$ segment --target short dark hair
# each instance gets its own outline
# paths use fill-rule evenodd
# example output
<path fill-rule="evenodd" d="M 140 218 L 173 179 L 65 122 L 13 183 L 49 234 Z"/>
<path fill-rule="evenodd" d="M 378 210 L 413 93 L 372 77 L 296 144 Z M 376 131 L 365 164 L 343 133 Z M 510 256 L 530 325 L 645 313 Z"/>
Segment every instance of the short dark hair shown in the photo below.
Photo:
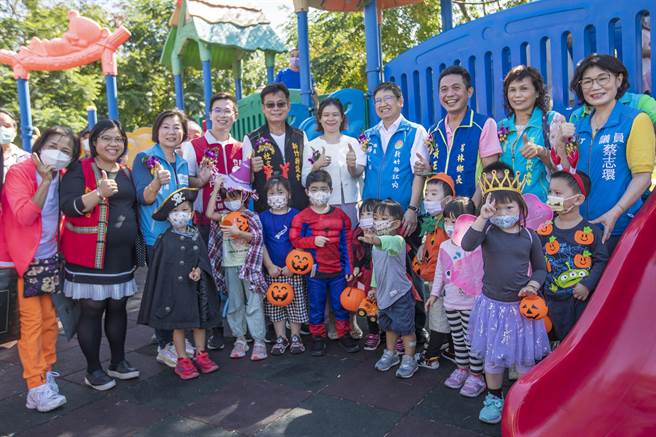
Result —
<path fill-rule="evenodd" d="M 288 180 L 280 176 L 272 176 L 266 183 L 264 189 L 265 194 L 274 187 L 279 186 L 283 187 L 291 196 L 291 189 L 290 184 Z"/>
<path fill-rule="evenodd" d="M 306 188 L 309 189 L 312 183 L 323 182 L 328 184 L 332 191 L 332 180 L 330 175 L 326 170 L 321 169 L 317 170 L 311 171 L 308 175 L 306 179 Z"/>
<path fill-rule="evenodd" d="M 496 171 L 500 175 L 504 174 L 507 169 L 511 175 L 514 175 L 514 171 L 511 166 L 501 161 L 496 161 L 487 165 L 482 169 L 482 173 L 488 174 L 493 172 L 491 171 Z"/>
<path fill-rule="evenodd" d="M 448 75 L 457 75 L 461 76 L 466 87 L 468 89 L 472 87 L 472 83 L 471 76 L 467 69 L 459 65 L 453 65 L 448 67 L 441 72 L 439 76 L 438 83 L 438 90 L 440 85 L 443 78 Z"/>
<path fill-rule="evenodd" d="M 319 132 L 324 132 L 324 129 L 320 122 L 320 119 L 326 107 L 331 105 L 336 107 L 339 111 L 342 118 L 342 121 L 340 125 L 340 131 L 346 130 L 347 126 L 347 121 L 344 107 L 342 103 L 339 99 L 332 97 L 328 97 L 320 103 L 317 113 L 316 118 L 317 126 L 316 130 Z"/>
<path fill-rule="evenodd" d="M 373 212 L 378 202 L 378 200 L 374 199 L 367 199 L 363 201 L 362 202 L 359 208 L 359 210 L 360 214 L 364 212 Z"/>
<path fill-rule="evenodd" d="M 373 94 L 374 98 L 379 92 L 384 91 L 388 91 L 392 92 L 394 96 L 398 99 L 402 97 L 402 92 L 400 88 L 396 83 L 392 82 L 382 82 L 375 88 Z"/>
<path fill-rule="evenodd" d="M 443 211 L 443 216 L 450 218 L 457 218 L 461 215 L 466 214 L 475 214 L 475 206 L 473 202 L 469 197 L 460 196 L 453 199 L 446 204 Z"/>
<path fill-rule="evenodd" d="M 616 100 L 622 97 L 629 87 L 628 72 L 624 64 L 619 60 L 613 56 L 595 53 L 585 58 L 578 63 L 572 79 L 570 83 L 571 90 L 575 92 L 579 100 L 585 103 L 582 88 L 580 83 L 585 72 L 590 68 L 595 66 L 616 76 L 622 75 L 622 81 L 617 91 Z"/>
<path fill-rule="evenodd" d="M 450 185 L 444 181 L 439 179 L 433 179 L 429 178 L 426 183 L 426 186 L 431 185 L 439 185 L 442 189 L 445 196 L 450 196 L 454 195 L 454 193 Z"/>
<path fill-rule="evenodd" d="M 101 134 L 106 131 L 115 128 L 119 131 L 121 136 L 123 140 L 124 149 L 119 158 L 123 156 L 127 153 L 128 149 L 128 138 L 126 134 L 119 121 L 115 120 L 107 119 L 103 119 L 98 122 L 93 128 L 90 133 L 89 142 L 89 147 L 92 158 L 97 156 L 96 144 Z"/>
<path fill-rule="evenodd" d="M 17 127 L 17 120 L 13 113 L 8 110 L 4 108 L 0 108 L 0 113 L 4 114 L 11 118 L 13 122 L 15 127 Z"/>
<path fill-rule="evenodd" d="M 177 109 L 171 109 L 159 113 L 156 118 L 152 130 L 152 136 L 151 138 L 154 143 L 159 143 L 158 132 L 164 120 L 169 117 L 178 117 L 178 118 L 182 125 L 183 133 L 183 141 L 187 140 L 188 132 L 188 127 L 187 123 L 188 119 L 185 113 Z"/>
<path fill-rule="evenodd" d="M 520 211 L 520 221 L 523 227 L 525 225 L 528 214 L 528 208 L 526 203 L 521 193 L 513 190 L 497 190 L 486 193 L 483 197 L 483 204 L 490 195 L 493 199 L 496 203 L 510 203 L 515 202 L 518 204 Z"/>
<path fill-rule="evenodd" d="M 551 179 L 560 179 L 566 181 L 567 185 L 577 194 L 582 194 L 586 197 L 590 195 L 591 185 L 591 181 L 589 177 L 586 173 L 577 170 L 576 173 L 581 179 L 585 193 L 582 192 L 580 188 L 573 175 L 567 171 L 559 171 L 555 172 L 551 175 Z"/>
<path fill-rule="evenodd" d="M 517 65 L 510 70 L 505 77 L 503 85 L 504 101 L 505 108 L 508 114 L 513 113 L 513 111 L 508 98 L 508 91 L 511 84 L 516 81 L 520 81 L 528 77 L 531 81 L 536 91 L 537 95 L 535 105 L 545 113 L 549 111 L 550 102 L 546 92 L 543 78 L 538 70 L 532 67 L 524 65 Z"/>
<path fill-rule="evenodd" d="M 80 143 L 76 135 L 69 127 L 61 126 L 54 126 L 45 130 L 36 141 L 32 148 L 32 153 L 39 154 L 51 136 L 58 135 L 66 137 L 70 140 L 73 147 L 71 164 L 70 162 L 68 168 L 79 159 L 80 151 Z"/>
<path fill-rule="evenodd" d="M 390 216 L 395 220 L 403 220 L 403 210 L 400 204 L 392 199 L 388 198 L 377 202 L 373 210 L 374 214 L 385 214 Z"/>
<path fill-rule="evenodd" d="M 210 104 L 209 106 L 210 110 L 211 110 L 215 102 L 219 100 L 227 100 L 231 101 L 236 113 L 238 110 L 238 103 L 236 98 L 231 94 L 224 92 L 220 92 L 218 93 L 213 95 L 210 100 Z"/>
<path fill-rule="evenodd" d="M 270 94 L 275 94 L 281 92 L 284 94 L 286 99 L 289 100 L 290 96 L 289 90 L 285 84 L 279 82 L 275 82 L 268 85 L 262 89 L 260 93 L 260 99 L 262 104 L 266 96 Z"/>

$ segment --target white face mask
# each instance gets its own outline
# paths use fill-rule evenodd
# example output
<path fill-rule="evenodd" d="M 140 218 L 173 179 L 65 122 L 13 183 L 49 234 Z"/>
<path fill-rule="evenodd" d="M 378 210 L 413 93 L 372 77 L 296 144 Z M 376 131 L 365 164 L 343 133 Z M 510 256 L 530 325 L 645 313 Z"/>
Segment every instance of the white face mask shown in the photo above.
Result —
<path fill-rule="evenodd" d="M 375 232 L 379 235 L 385 235 L 389 230 L 391 226 L 391 220 L 374 220 L 374 226 Z"/>
<path fill-rule="evenodd" d="M 428 214 L 433 216 L 438 214 L 441 213 L 443 209 L 440 201 L 426 201 L 426 199 L 423 203 L 424 207 L 424 209 Z"/>
<path fill-rule="evenodd" d="M 240 200 L 227 200 L 229 201 L 224 201 L 224 205 L 228 210 L 233 211 L 237 211 L 241 209 L 242 205 L 242 201 Z"/>
<path fill-rule="evenodd" d="M 0 144 L 8 144 L 12 143 L 16 136 L 16 132 L 15 128 L 9 128 L 2 126 L 4 127 L 0 127 Z"/>
<path fill-rule="evenodd" d="M 59 150 L 53 149 L 48 149 L 40 152 L 40 158 L 42 162 L 46 165 L 52 166 L 57 170 L 61 170 L 65 168 L 70 164 L 71 160 L 71 156 L 66 153 Z"/>
<path fill-rule="evenodd" d="M 374 222 L 373 217 L 364 217 L 360 219 L 359 223 L 359 227 L 363 229 L 372 229 L 374 226 Z"/>
<path fill-rule="evenodd" d="M 168 219 L 174 228 L 180 228 L 184 227 L 188 224 L 192 217 L 192 212 L 188 211 L 175 211 L 170 213 Z"/>
<path fill-rule="evenodd" d="M 309 195 L 309 199 L 312 204 L 312 205 L 321 207 L 327 205 L 328 202 L 331 196 L 331 193 L 322 191 L 319 191 L 315 192 L 310 192 Z"/>
<path fill-rule="evenodd" d="M 269 206 L 273 209 L 282 209 L 286 207 L 288 203 L 288 199 L 286 195 L 270 195 L 272 196 L 268 196 L 267 201 Z"/>

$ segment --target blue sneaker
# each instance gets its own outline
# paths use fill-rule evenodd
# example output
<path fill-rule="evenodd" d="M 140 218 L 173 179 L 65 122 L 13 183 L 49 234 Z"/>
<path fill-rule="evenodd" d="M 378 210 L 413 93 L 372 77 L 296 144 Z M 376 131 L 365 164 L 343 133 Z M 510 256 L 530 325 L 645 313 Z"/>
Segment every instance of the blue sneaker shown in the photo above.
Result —
<path fill-rule="evenodd" d="M 479 414 L 479 420 L 485 423 L 492 424 L 498 424 L 501 420 L 501 416 L 504 402 L 502 398 L 499 398 L 492 394 L 488 393 L 484 401 L 484 405 Z"/>

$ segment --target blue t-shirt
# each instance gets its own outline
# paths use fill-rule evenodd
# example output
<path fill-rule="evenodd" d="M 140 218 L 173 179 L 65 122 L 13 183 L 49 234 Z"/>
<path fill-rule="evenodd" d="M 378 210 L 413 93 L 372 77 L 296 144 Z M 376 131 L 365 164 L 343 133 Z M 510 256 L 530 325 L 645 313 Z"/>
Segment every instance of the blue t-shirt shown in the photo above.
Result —
<path fill-rule="evenodd" d="M 300 71 L 295 71 L 289 68 L 284 69 L 279 71 L 276 76 L 274 82 L 279 82 L 284 84 L 290 89 L 301 89 L 300 80 Z M 313 89 L 314 87 L 314 79 L 312 75 L 310 80 L 311 84 L 310 88 Z"/>
<path fill-rule="evenodd" d="M 263 229 L 264 242 L 272 262 L 277 266 L 281 267 L 285 265 L 285 259 L 287 255 L 293 248 L 289 238 L 289 232 L 291 228 L 292 219 L 299 211 L 291 207 L 290 210 L 285 214 L 280 215 L 274 214 L 267 210 L 259 214 Z"/>

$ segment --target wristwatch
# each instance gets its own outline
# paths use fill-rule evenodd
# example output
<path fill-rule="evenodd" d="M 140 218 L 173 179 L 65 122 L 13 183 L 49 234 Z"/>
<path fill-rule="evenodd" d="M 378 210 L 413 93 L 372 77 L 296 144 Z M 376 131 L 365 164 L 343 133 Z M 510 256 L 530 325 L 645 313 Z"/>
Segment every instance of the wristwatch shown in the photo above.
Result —
<path fill-rule="evenodd" d="M 410 205 L 409 204 L 408 209 L 411 210 L 416 213 L 418 212 L 418 208 L 416 206 Z"/>

